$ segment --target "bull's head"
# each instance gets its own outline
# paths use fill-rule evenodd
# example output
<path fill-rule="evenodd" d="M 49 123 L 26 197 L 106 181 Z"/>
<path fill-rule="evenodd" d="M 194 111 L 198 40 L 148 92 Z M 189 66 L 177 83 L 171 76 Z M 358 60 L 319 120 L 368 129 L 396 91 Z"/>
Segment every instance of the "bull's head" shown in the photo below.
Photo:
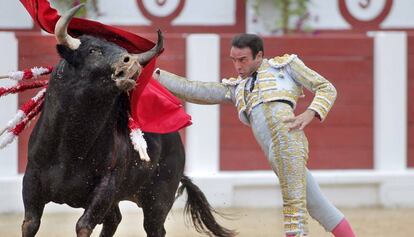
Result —
<path fill-rule="evenodd" d="M 163 37 L 161 31 L 158 29 L 158 40 L 156 45 L 149 51 L 139 54 L 130 54 L 123 48 L 115 44 L 102 39 L 90 36 L 81 36 L 80 39 L 71 37 L 67 32 L 67 28 L 71 19 L 74 15 L 83 5 L 83 3 L 71 9 L 60 18 L 55 27 L 55 36 L 58 43 L 57 48 L 60 56 L 84 75 L 89 75 L 94 78 L 105 78 L 112 79 L 117 87 L 123 91 L 128 91 L 135 87 L 135 79 L 141 71 L 143 65 L 147 64 L 152 58 L 159 54 L 163 47 Z"/>

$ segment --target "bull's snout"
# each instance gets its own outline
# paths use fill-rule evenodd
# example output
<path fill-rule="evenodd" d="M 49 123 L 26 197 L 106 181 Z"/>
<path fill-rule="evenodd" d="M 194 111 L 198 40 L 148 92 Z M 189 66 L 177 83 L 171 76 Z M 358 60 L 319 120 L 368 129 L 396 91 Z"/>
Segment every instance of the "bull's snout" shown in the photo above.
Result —
<path fill-rule="evenodd" d="M 120 90 L 125 91 L 129 91 L 133 89 L 136 85 L 136 82 L 134 80 L 128 79 L 123 79 L 121 80 L 116 80 L 116 85 Z"/>
<path fill-rule="evenodd" d="M 137 55 L 129 54 L 125 53 L 127 54 L 122 55 L 119 60 L 115 65 L 115 70 L 112 76 L 112 79 L 116 81 L 116 85 L 119 89 L 124 91 L 128 91 L 134 88 L 136 84 L 135 80 L 140 73 L 142 68 L 140 64 L 139 65 L 138 57 Z"/>

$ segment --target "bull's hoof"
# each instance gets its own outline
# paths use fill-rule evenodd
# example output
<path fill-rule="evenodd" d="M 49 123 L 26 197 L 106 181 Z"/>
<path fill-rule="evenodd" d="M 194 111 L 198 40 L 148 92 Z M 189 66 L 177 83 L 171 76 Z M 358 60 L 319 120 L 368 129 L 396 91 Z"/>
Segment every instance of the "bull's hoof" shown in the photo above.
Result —
<path fill-rule="evenodd" d="M 40 224 L 40 219 L 35 219 L 29 218 L 31 219 L 26 219 L 23 221 L 22 228 L 22 236 L 25 237 L 31 237 L 35 236 L 39 228 Z"/>
<path fill-rule="evenodd" d="M 92 234 L 92 230 L 91 230 L 87 228 L 84 228 L 80 229 L 77 233 L 77 237 L 88 237 Z"/>

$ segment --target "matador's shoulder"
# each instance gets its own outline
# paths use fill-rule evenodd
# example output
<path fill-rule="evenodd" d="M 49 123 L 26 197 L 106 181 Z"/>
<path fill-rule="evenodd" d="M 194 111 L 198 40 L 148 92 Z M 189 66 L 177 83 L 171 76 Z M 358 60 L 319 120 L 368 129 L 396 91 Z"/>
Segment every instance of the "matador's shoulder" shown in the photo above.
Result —
<path fill-rule="evenodd" d="M 223 78 L 221 82 L 224 85 L 231 86 L 235 86 L 237 85 L 241 82 L 241 78 L 239 77 L 237 78 L 231 77 L 229 78 Z"/>
<path fill-rule="evenodd" d="M 297 55 L 293 54 L 285 54 L 282 56 L 278 56 L 273 58 L 269 60 L 269 63 L 272 67 L 276 68 L 280 68 L 285 66 L 292 62 L 296 57 L 297 59 Z"/>

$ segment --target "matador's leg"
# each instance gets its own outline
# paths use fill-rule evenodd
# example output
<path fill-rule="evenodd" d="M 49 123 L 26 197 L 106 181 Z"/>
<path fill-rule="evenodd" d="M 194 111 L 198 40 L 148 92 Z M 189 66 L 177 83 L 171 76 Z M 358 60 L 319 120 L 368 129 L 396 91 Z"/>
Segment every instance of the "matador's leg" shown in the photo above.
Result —
<path fill-rule="evenodd" d="M 268 144 L 266 147 L 269 161 L 273 169 L 278 175 L 282 192 L 284 221 L 285 231 L 288 236 L 305 236 L 307 232 L 308 218 L 306 206 L 306 165 L 308 150 L 307 140 L 302 131 L 293 131 L 289 132 L 287 126 L 282 120 L 285 118 L 293 116 L 292 108 L 286 104 L 277 102 L 263 103 L 252 110 L 251 121 L 256 137 L 260 143 Z M 266 137 L 266 133 L 270 135 Z"/>
<path fill-rule="evenodd" d="M 325 230 L 329 232 L 333 232 L 339 225 L 341 223 L 346 220 L 342 212 L 340 211 L 325 197 L 320 189 L 318 184 L 308 169 L 306 169 L 306 199 L 307 209 L 311 217 L 317 221 L 323 226 Z M 256 109 L 252 111 L 251 118 L 251 123 L 255 137 L 262 149 L 266 156 L 270 158 L 274 156 L 271 147 L 271 134 L 267 127 L 266 120 L 263 109 Z M 272 165 L 272 168 L 276 167 L 276 165 Z M 269 160 L 269 163 L 272 163 L 272 160 Z"/>
<path fill-rule="evenodd" d="M 321 224 L 327 232 L 331 232 L 344 218 L 343 213 L 338 210 L 323 194 L 318 184 L 314 178 L 309 170 L 307 170 L 307 208 L 310 216 Z"/>

